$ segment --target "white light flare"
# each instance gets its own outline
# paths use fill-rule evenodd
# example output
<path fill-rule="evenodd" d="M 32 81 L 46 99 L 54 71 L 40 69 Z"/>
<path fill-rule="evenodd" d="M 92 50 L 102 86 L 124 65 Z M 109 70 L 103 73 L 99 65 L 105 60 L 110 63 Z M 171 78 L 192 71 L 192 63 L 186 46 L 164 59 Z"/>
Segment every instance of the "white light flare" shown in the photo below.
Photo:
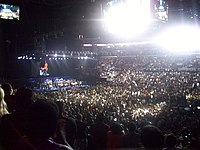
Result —
<path fill-rule="evenodd" d="M 167 30 L 159 36 L 158 37 L 156 40 L 157 44 L 173 53 L 184 53 L 191 52 L 194 50 L 200 49 L 200 41 L 199 43 L 200 35 L 200 28 L 193 26 L 177 26 Z"/>
<path fill-rule="evenodd" d="M 123 36 L 134 36 L 139 34 L 143 32 L 149 25 L 151 21 L 150 12 L 150 0 L 128 0 L 127 2 L 121 3 L 117 5 L 112 6 L 106 13 L 105 11 L 105 18 L 106 26 L 109 32 L 115 34 Z"/>

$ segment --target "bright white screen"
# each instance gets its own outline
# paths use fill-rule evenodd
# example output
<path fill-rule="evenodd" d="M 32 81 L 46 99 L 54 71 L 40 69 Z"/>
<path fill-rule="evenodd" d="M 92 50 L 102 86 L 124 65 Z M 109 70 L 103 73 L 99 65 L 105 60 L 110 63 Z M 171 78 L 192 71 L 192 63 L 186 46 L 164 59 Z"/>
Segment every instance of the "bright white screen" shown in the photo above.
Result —
<path fill-rule="evenodd" d="M 105 11 L 105 18 L 106 26 L 109 32 L 112 33 L 127 36 L 131 36 L 140 33 L 144 30 L 146 29 L 146 28 L 149 24 L 151 19 L 150 16 L 150 0 L 128 0 L 124 2 L 115 3 L 109 7 L 107 11 Z"/>

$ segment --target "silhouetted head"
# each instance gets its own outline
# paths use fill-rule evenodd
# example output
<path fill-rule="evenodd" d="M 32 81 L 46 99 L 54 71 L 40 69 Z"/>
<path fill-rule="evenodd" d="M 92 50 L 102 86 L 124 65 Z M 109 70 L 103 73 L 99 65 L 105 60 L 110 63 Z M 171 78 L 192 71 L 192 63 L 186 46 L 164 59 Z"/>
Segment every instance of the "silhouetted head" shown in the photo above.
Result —
<path fill-rule="evenodd" d="M 79 113 L 77 115 L 77 120 L 82 121 L 83 117 L 83 115 Z"/>
<path fill-rule="evenodd" d="M 159 128 L 156 127 L 152 125 L 149 125 L 145 126 L 142 130 L 141 135 L 141 139 L 142 143 L 145 148 L 162 148 L 164 141 L 164 137 L 162 133 Z"/>
<path fill-rule="evenodd" d="M 123 129 L 123 127 L 118 123 L 113 123 L 111 127 L 111 129 L 112 133 L 117 134 L 118 134 L 122 133 Z"/>
<path fill-rule="evenodd" d="M 9 83 L 3 83 L 2 86 L 3 91 L 4 89 L 5 95 L 12 95 L 13 93 L 13 89 L 11 84 Z"/>
<path fill-rule="evenodd" d="M 127 125 L 127 127 L 130 133 L 131 132 L 135 132 L 136 128 L 136 124 L 133 122 L 129 122 Z"/>
<path fill-rule="evenodd" d="M 52 136 L 56 128 L 58 119 L 58 110 L 57 106 L 53 103 L 46 102 L 45 100 L 38 100 L 31 106 L 28 115 L 29 115 L 28 130 L 28 136 L 30 139 L 37 140 L 45 140 Z"/>
<path fill-rule="evenodd" d="M 100 123 L 104 122 L 105 118 L 104 114 L 102 113 L 101 113 L 97 115 L 96 120 L 99 124 Z"/>
<path fill-rule="evenodd" d="M 174 148 L 176 146 L 177 140 L 176 136 L 172 133 L 165 136 L 165 143 L 166 147 L 170 148 Z"/>
<path fill-rule="evenodd" d="M 18 89 L 15 95 L 16 103 L 16 109 L 19 110 L 23 110 L 28 108 L 33 102 L 33 98 L 32 100 L 33 95 L 33 91 L 29 88 L 25 87 L 21 87 L 23 88 Z"/>
<path fill-rule="evenodd" d="M 64 103 L 60 101 L 56 101 L 55 103 L 57 106 L 59 113 L 59 118 L 62 118 L 64 109 Z"/>

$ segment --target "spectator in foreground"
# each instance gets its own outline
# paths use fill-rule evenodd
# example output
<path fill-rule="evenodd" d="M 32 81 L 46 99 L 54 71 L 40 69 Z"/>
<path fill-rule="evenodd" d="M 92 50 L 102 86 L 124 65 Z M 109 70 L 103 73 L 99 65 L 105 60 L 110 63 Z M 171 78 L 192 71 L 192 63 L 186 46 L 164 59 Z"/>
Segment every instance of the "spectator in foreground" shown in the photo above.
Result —
<path fill-rule="evenodd" d="M 7 105 L 5 101 L 4 100 L 4 95 L 5 97 L 4 91 L 0 86 L 0 117 L 2 117 L 4 115 L 9 113 L 7 109 Z"/>
<path fill-rule="evenodd" d="M 165 148 L 162 150 L 179 150 L 176 148 L 177 140 L 177 139 L 175 135 L 171 133 L 172 134 L 167 134 L 165 137 Z"/>
<path fill-rule="evenodd" d="M 146 126 L 142 129 L 141 136 L 141 141 L 145 149 L 148 149 L 161 150 L 163 146 L 164 142 L 164 137 L 160 129 L 152 125 L 148 125 Z"/>
<path fill-rule="evenodd" d="M 63 114 L 64 109 L 64 105 L 63 102 L 56 101 L 55 103 L 57 106 L 59 112 L 58 119 L 57 127 L 53 138 L 55 141 L 55 142 L 60 143 L 66 145 L 68 145 L 68 141 L 67 143 L 66 138 L 65 128 L 66 122 L 66 118 Z"/>
<path fill-rule="evenodd" d="M 47 102 L 43 100 L 37 100 L 30 109 L 29 114 L 29 121 L 27 125 L 28 129 L 27 131 L 27 135 L 20 139 L 20 140 L 17 145 L 16 149 L 19 150 L 73 150 L 70 146 L 59 144 L 53 141 L 50 137 L 52 137 L 56 129 L 58 118 L 58 109 L 57 109 L 55 104 Z"/>
<path fill-rule="evenodd" d="M 108 131 L 107 136 L 107 149 L 113 150 L 118 149 L 120 148 L 123 135 L 124 135 L 124 131 L 122 127 L 119 123 L 113 123 L 111 127 L 111 129 L 112 130 Z"/>
<path fill-rule="evenodd" d="M 84 123 L 82 119 L 83 119 L 82 113 L 81 115 L 80 112 L 77 116 L 76 122 L 77 128 L 76 138 L 76 142 L 75 146 L 77 150 L 86 150 L 87 148 L 87 127 L 86 123 Z"/>
<path fill-rule="evenodd" d="M 5 98 L 4 99 L 8 107 L 8 111 L 11 113 L 12 112 L 16 109 L 16 103 L 15 98 L 13 94 L 13 89 L 11 84 L 9 83 L 5 83 L 1 85 L 3 86 L 2 87 L 5 93 Z"/>
<path fill-rule="evenodd" d="M 140 146 L 140 133 L 139 135 L 136 131 L 136 124 L 133 122 L 129 122 L 127 126 L 128 129 L 128 133 L 123 136 L 122 143 L 122 147 L 125 148 L 139 148 Z"/>
<path fill-rule="evenodd" d="M 99 150 L 99 149 L 103 150 L 101 149 L 106 149 L 107 143 L 107 132 L 109 131 L 109 127 L 108 125 L 104 123 L 105 117 L 102 113 L 98 114 L 96 119 L 96 123 L 94 123 L 91 127 L 91 139 L 92 149 Z"/>
<path fill-rule="evenodd" d="M 24 87 L 23 87 L 19 89 L 18 90 L 15 95 L 16 101 L 16 110 L 10 114 L 4 115 L 1 120 L 0 125 L 0 144 L 7 150 L 13 150 L 18 140 L 24 135 L 25 135 L 26 130 L 27 116 L 27 112 L 33 101 L 32 96 L 33 96 L 33 92 L 31 89 Z"/>
<path fill-rule="evenodd" d="M 65 130 L 66 140 L 72 148 L 75 148 L 75 138 L 77 130 L 77 127 L 75 119 L 73 117 L 69 117 L 69 115 L 66 119 Z"/>
<path fill-rule="evenodd" d="M 55 133 L 53 139 L 54 137 L 55 142 L 65 145 L 69 145 L 73 148 L 74 147 L 75 135 L 76 131 L 76 127 L 75 120 L 73 119 L 69 121 L 69 117 L 68 119 L 64 114 L 64 103 L 62 102 L 56 101 L 55 103 L 58 109 L 58 121 Z"/>

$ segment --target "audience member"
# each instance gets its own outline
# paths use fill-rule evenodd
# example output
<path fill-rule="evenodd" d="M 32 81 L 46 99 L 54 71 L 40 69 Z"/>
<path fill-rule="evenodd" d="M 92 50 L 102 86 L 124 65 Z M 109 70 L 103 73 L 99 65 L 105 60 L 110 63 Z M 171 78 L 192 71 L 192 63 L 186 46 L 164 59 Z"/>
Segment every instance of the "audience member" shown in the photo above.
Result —
<path fill-rule="evenodd" d="M 136 132 L 136 124 L 133 122 L 129 122 L 127 125 L 128 131 L 129 132 L 125 134 L 122 139 L 122 147 L 125 148 L 139 148 L 141 145 L 141 141 L 140 137 L 141 138 L 139 133 Z"/>
<path fill-rule="evenodd" d="M 115 150 L 120 148 L 121 146 L 122 138 L 124 135 L 124 131 L 121 125 L 120 124 L 115 122 L 115 123 L 112 124 L 109 131 L 107 133 L 107 149 L 111 150 Z"/>
<path fill-rule="evenodd" d="M 77 127 L 75 119 L 72 117 L 67 117 L 66 120 L 65 128 L 65 132 L 66 140 L 72 148 L 75 148 L 75 140 L 77 129 Z"/>
<path fill-rule="evenodd" d="M 179 150 L 176 148 L 177 140 L 176 136 L 172 133 L 165 135 L 165 142 L 164 140 L 165 148 L 162 150 Z"/>
<path fill-rule="evenodd" d="M 13 150 L 19 138 L 21 138 L 24 134 L 25 136 L 26 129 L 27 119 L 27 112 L 29 108 L 33 102 L 32 95 L 33 97 L 33 91 L 30 89 L 25 87 L 21 87 L 16 93 L 16 111 L 15 111 L 10 114 L 4 115 L 0 123 L 0 142 L 3 147 L 7 150 Z"/>
<path fill-rule="evenodd" d="M 77 116 L 76 121 L 77 129 L 76 138 L 76 142 L 75 144 L 76 150 L 86 150 L 87 148 L 87 126 L 85 122 L 83 122 L 83 118 L 82 114 L 78 113 Z"/>
<path fill-rule="evenodd" d="M 101 150 L 106 149 L 107 145 L 107 132 L 109 131 L 109 127 L 108 125 L 104 123 L 105 117 L 102 113 L 97 115 L 96 121 L 95 123 L 91 125 L 90 134 L 91 132 L 91 137 L 92 149 L 100 150 L 101 148 Z"/>
<path fill-rule="evenodd" d="M 164 137 L 162 132 L 156 127 L 152 125 L 148 125 L 144 127 L 141 132 L 141 141 L 144 147 L 144 148 L 148 149 L 161 150 L 163 148 L 164 144 Z"/>
<path fill-rule="evenodd" d="M 5 97 L 4 91 L 0 86 L 0 118 L 4 115 L 8 114 L 9 113 L 7 109 L 7 105 L 5 101 L 4 100 L 4 95 Z"/>
<path fill-rule="evenodd" d="M 66 130 L 65 132 L 66 128 L 65 130 L 66 122 L 66 118 L 67 117 L 63 116 L 64 106 L 63 102 L 56 101 L 55 104 L 57 105 L 59 113 L 58 117 L 58 121 L 55 134 L 54 133 L 54 137 L 53 137 L 56 142 L 59 143 L 63 144 L 68 145 L 68 143 L 66 139 Z"/>
<path fill-rule="evenodd" d="M 9 83 L 6 83 L 2 84 L 2 87 L 5 93 L 5 99 L 4 97 L 6 104 L 7 102 L 8 110 L 10 113 L 14 111 L 16 108 L 16 103 L 13 93 L 13 89 L 11 84 Z"/>
<path fill-rule="evenodd" d="M 50 137 L 52 137 L 56 129 L 58 118 L 58 110 L 56 105 L 52 103 L 47 102 L 43 100 L 37 100 L 31 107 L 28 113 L 27 133 L 27 136 L 22 137 L 18 142 L 17 145 L 16 149 L 19 150 L 72 150 L 72 148 L 71 147 L 66 145 L 58 144 L 51 139 Z"/>

